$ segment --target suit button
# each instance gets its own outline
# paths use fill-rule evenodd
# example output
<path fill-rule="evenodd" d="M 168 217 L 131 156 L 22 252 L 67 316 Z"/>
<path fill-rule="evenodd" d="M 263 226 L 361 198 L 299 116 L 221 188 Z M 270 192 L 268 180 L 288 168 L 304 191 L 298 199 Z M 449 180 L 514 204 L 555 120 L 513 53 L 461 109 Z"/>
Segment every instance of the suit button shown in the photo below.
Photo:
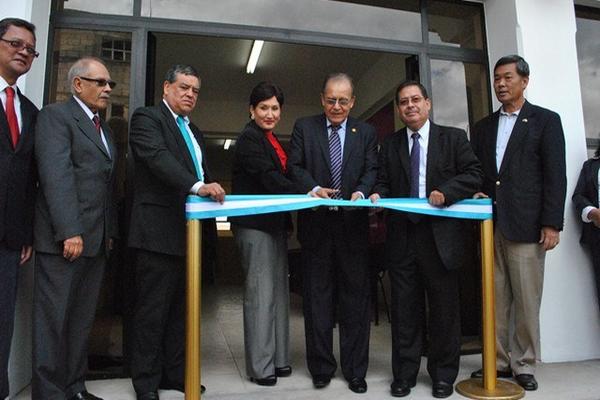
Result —
<path fill-rule="evenodd" d="M 495 201 L 493 201 L 493 204 L 496 205 L 498 203 Z"/>
<path fill-rule="evenodd" d="M 496 181 L 496 186 L 500 186 L 501 182 L 500 184 L 500 181 Z"/>

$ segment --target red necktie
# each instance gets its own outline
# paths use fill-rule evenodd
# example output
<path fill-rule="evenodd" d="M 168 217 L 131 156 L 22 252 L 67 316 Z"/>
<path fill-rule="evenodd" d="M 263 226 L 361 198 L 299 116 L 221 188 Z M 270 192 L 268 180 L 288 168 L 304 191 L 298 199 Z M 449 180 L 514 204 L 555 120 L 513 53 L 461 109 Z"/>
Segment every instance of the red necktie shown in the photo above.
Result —
<path fill-rule="evenodd" d="M 15 111 L 14 100 L 15 91 L 12 87 L 8 86 L 5 90 L 7 99 L 6 102 L 6 115 L 9 127 L 13 148 L 16 149 L 19 138 L 19 128 L 17 116 Z"/>
<path fill-rule="evenodd" d="M 101 133 L 101 129 L 100 120 L 98 116 L 99 115 L 94 115 L 94 117 L 92 119 L 95 125 L 95 127 L 99 135 Z"/>

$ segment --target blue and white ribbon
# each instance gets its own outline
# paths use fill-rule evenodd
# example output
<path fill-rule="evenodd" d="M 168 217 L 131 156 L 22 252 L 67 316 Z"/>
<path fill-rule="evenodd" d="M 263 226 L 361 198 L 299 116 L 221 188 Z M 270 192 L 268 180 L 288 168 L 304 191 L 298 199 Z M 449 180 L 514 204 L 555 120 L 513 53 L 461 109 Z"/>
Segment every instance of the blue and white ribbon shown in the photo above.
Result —
<path fill-rule="evenodd" d="M 490 199 L 469 199 L 458 202 L 448 207 L 436 207 L 429 204 L 426 199 L 404 198 L 392 198 L 380 199 L 375 205 L 368 199 L 354 201 L 326 199 L 311 197 L 307 195 L 227 195 L 224 203 L 220 204 L 210 199 L 197 196 L 189 196 L 186 203 L 186 219 L 205 219 L 225 216 L 229 217 L 251 215 L 298 210 L 322 206 L 337 207 L 377 207 L 406 212 L 444 217 L 480 220 L 492 219 L 492 205 Z"/>

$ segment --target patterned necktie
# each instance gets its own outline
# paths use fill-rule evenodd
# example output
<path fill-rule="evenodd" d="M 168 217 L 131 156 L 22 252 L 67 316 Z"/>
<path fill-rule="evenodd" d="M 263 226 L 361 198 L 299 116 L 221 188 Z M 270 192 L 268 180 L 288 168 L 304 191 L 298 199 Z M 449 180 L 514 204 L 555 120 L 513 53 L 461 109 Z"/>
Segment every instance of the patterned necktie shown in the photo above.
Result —
<path fill-rule="evenodd" d="M 19 128 L 17 116 L 15 110 L 14 100 L 15 92 L 12 87 L 8 86 L 5 90 L 6 96 L 6 114 L 7 120 L 9 127 L 11 139 L 13 145 L 13 149 L 16 149 L 19 139 Z"/>
<path fill-rule="evenodd" d="M 411 150 L 410 159 L 410 198 L 419 198 L 419 180 L 420 158 L 420 147 L 419 140 L 420 136 L 418 132 L 414 132 L 411 136 L 413 142 Z"/>
<path fill-rule="evenodd" d="M 100 133 L 101 135 L 101 129 L 100 120 L 98 115 L 94 115 L 94 118 L 93 116 L 92 120 L 94 123 L 96 129 L 99 135 Z"/>
<path fill-rule="evenodd" d="M 187 146 L 189 152 L 192 158 L 198 178 L 203 182 L 203 171 L 198 160 L 196 152 L 194 148 L 192 140 L 188 132 L 185 119 L 181 115 L 176 118 L 177 124 Z"/>
<path fill-rule="evenodd" d="M 342 198 L 341 193 L 341 178 L 342 156 L 341 140 L 338 132 L 340 128 L 340 125 L 330 125 L 331 132 L 329 139 L 329 148 L 331 164 L 331 181 L 330 188 L 340 190 L 336 193 L 330 197 L 337 199 Z"/>

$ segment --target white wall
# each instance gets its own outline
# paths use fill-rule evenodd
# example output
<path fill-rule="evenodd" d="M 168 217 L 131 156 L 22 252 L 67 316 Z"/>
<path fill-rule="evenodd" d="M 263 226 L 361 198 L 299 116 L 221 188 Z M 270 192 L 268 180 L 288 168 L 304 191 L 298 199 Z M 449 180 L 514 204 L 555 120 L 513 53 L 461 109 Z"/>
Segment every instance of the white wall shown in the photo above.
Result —
<path fill-rule="evenodd" d="M 33 262 L 30 261 L 19 270 L 19 285 L 12 347 L 9 368 L 10 393 L 11 397 L 29 384 L 31 377 L 31 311 L 33 288 Z M 42 103 L 45 74 L 46 54 L 50 6 L 50 0 L 35 0 L 35 7 L 33 7 L 33 0 L 0 0 L 0 16 L 5 17 L 17 17 L 33 22 L 36 26 L 36 36 L 37 40 L 36 47 L 40 53 L 39 58 L 35 60 L 29 73 L 18 80 L 18 87 L 39 107 Z"/>
<path fill-rule="evenodd" d="M 582 163 L 587 157 L 575 39 L 576 27 L 573 0 L 486 0 L 484 4 L 488 37 L 491 76 L 494 64 L 501 56 L 515 53 L 524 57 L 531 66 L 530 83 L 525 97 L 531 102 L 560 113 L 565 133 L 568 187 L 564 229 L 559 247 L 547 254 L 541 314 L 541 360 L 547 362 L 578 360 L 600 357 L 600 317 L 590 259 L 579 244 L 580 225 L 570 199 L 574 189 Z M 495 99 L 494 108 L 500 107 Z"/>

